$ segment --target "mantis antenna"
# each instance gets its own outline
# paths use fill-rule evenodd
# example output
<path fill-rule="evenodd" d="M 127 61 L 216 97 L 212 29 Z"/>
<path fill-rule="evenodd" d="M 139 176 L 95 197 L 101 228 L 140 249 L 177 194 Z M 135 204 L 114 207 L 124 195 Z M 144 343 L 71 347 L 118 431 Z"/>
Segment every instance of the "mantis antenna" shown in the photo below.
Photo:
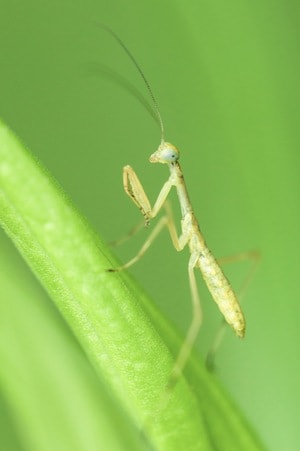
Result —
<path fill-rule="evenodd" d="M 151 87 L 142 69 L 135 58 L 131 52 L 128 48 L 116 33 L 110 28 L 104 24 L 100 23 L 96 23 L 98 25 L 112 35 L 114 38 L 123 49 L 127 55 L 133 63 L 144 82 L 151 98 L 158 121 L 160 126 L 161 136 L 161 143 L 165 142 L 164 141 L 164 126 L 161 114 L 159 108 L 158 103 Z"/>

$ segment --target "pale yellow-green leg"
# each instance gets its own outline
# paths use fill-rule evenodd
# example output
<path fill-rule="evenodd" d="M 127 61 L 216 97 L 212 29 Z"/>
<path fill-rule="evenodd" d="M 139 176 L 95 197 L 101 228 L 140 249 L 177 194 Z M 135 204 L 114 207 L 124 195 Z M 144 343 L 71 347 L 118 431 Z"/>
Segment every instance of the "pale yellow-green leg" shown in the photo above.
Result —
<path fill-rule="evenodd" d="M 114 240 L 110 242 L 109 243 L 110 246 L 115 247 L 123 244 L 124 243 L 140 231 L 141 229 L 145 228 L 145 221 L 143 220 L 133 227 L 124 235 L 121 238 Z"/>
<path fill-rule="evenodd" d="M 124 189 L 127 194 L 136 205 L 142 213 L 145 219 L 146 225 L 148 225 L 150 219 L 155 217 L 158 214 L 162 207 L 165 207 L 166 215 L 161 218 L 155 226 L 147 239 L 139 251 L 131 260 L 117 268 L 107 270 L 113 272 L 122 270 L 128 268 L 138 261 L 145 253 L 163 228 L 163 227 L 167 226 L 173 243 L 177 250 L 182 250 L 181 243 L 186 243 L 187 240 L 178 237 L 172 215 L 171 209 L 166 199 L 172 186 L 171 178 L 164 184 L 152 209 L 147 196 L 138 177 L 133 169 L 129 166 L 125 166 L 123 169 L 123 179 Z M 134 228 L 130 234 L 136 233 Z"/>
<path fill-rule="evenodd" d="M 116 268 L 108 269 L 109 272 L 115 272 L 123 270 L 128 268 L 137 262 L 144 255 L 156 238 L 161 231 L 167 224 L 168 220 L 167 216 L 163 216 L 154 227 L 150 234 L 140 249 L 134 257 L 124 264 Z"/>
<path fill-rule="evenodd" d="M 194 344 L 199 332 L 202 322 L 202 312 L 200 299 L 196 281 L 195 274 L 194 270 L 197 264 L 199 256 L 197 252 L 191 255 L 188 266 L 188 270 L 191 294 L 192 302 L 192 321 L 186 335 L 186 337 L 181 347 L 172 370 L 171 373 L 168 384 L 167 389 L 172 389 L 176 383 L 182 372 L 191 353 Z"/>
<path fill-rule="evenodd" d="M 150 220 L 152 211 L 150 203 L 148 198 L 146 194 L 138 177 L 133 169 L 128 165 L 123 168 L 123 186 L 126 193 L 131 199 L 139 209 L 144 216 L 146 225 L 148 225 Z"/>
<path fill-rule="evenodd" d="M 155 240 L 164 227 L 167 227 L 169 231 L 173 245 L 179 251 L 183 248 L 187 241 L 187 237 L 183 236 L 178 237 L 174 221 L 173 220 L 171 208 L 169 202 L 165 202 L 165 206 L 166 214 L 160 218 L 158 222 L 154 227 L 144 243 L 140 249 L 134 257 L 124 264 L 116 268 L 113 268 L 106 270 L 110 272 L 115 272 L 123 270 L 128 268 L 134 264 L 141 259 Z"/>

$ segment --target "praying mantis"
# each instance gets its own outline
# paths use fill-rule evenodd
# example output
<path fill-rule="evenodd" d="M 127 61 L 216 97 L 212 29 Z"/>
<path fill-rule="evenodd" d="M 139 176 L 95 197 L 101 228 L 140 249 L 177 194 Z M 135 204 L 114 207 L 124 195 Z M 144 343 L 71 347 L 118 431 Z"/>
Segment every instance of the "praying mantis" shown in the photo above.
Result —
<path fill-rule="evenodd" d="M 107 270 L 113 272 L 120 271 L 128 268 L 138 261 L 145 253 L 163 228 L 167 228 L 174 246 L 178 252 L 189 246 L 190 254 L 188 264 L 188 273 L 193 313 L 192 320 L 183 343 L 174 364 L 170 377 L 170 383 L 175 382 L 181 374 L 189 357 L 202 323 L 202 312 L 200 299 L 195 276 L 195 269 L 200 270 L 207 287 L 212 297 L 226 321 L 238 337 L 243 338 L 245 334 L 245 319 L 236 295 L 216 259 L 208 248 L 199 226 L 190 201 L 181 166 L 179 162 L 180 154 L 178 149 L 172 144 L 164 140 L 164 126 L 156 98 L 148 81 L 133 55 L 115 32 L 105 25 L 99 25 L 112 35 L 131 60 L 142 78 L 150 95 L 160 127 L 161 137 L 158 149 L 150 156 L 149 161 L 166 165 L 169 170 L 169 177 L 161 189 L 155 202 L 152 206 L 137 175 L 130 165 L 126 165 L 123 169 L 123 183 L 125 192 L 139 209 L 144 217 L 146 227 L 163 208 L 165 213 L 159 220 L 138 253 L 126 263 L 116 268 Z M 176 190 L 181 210 L 181 233 L 177 233 L 170 206 L 166 199 L 173 186 Z"/>

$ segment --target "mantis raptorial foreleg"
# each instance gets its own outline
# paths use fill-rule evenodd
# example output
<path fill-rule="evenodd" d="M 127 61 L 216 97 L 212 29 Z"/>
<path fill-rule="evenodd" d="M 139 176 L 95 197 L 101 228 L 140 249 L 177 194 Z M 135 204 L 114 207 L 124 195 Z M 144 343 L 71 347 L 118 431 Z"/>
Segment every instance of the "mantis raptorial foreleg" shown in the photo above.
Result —
<path fill-rule="evenodd" d="M 123 182 L 124 190 L 140 210 L 143 215 L 145 219 L 145 224 L 148 225 L 151 218 L 155 218 L 155 217 L 163 206 L 171 188 L 173 184 L 170 176 L 168 180 L 163 186 L 152 209 L 148 198 L 138 177 L 133 169 L 128 165 L 123 168 Z"/>
<path fill-rule="evenodd" d="M 125 191 L 136 205 L 144 216 L 146 225 L 148 225 L 150 220 L 158 214 L 163 206 L 165 209 L 166 213 L 155 226 L 150 234 L 136 255 L 126 263 L 116 268 L 109 269 L 110 272 L 114 272 L 129 268 L 134 264 L 144 255 L 155 239 L 164 227 L 168 227 L 172 242 L 176 250 L 181 251 L 186 244 L 188 238 L 184 236 L 178 236 L 174 222 L 172 212 L 169 204 L 166 199 L 172 186 L 172 181 L 169 179 L 164 185 L 158 196 L 153 208 L 152 209 L 147 196 L 139 179 L 134 170 L 129 166 L 125 166 L 123 170 L 123 182 Z"/>

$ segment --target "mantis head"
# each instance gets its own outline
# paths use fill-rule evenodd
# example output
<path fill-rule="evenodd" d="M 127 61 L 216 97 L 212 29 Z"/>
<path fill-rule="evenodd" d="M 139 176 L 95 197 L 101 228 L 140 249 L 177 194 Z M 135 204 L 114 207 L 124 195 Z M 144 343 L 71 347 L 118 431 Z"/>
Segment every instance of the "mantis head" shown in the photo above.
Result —
<path fill-rule="evenodd" d="M 163 141 L 160 145 L 156 152 L 153 153 L 150 157 L 149 161 L 153 163 L 165 163 L 169 164 L 176 163 L 179 158 L 180 154 L 178 149 L 173 145 L 171 143 L 165 142 Z"/>

